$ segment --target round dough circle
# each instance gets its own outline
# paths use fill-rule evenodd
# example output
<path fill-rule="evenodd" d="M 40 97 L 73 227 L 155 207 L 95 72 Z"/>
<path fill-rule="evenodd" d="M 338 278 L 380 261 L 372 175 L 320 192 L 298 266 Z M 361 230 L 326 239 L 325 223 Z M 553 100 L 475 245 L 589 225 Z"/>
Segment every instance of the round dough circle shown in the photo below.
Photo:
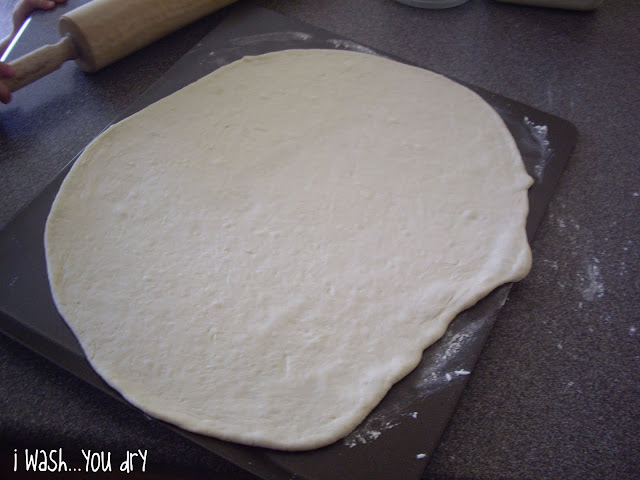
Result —
<path fill-rule="evenodd" d="M 129 401 L 150 414 L 193 431 L 247 444 L 294 450 L 320 447 L 339 439 L 356 427 L 384 396 L 390 387 L 418 364 L 423 350 L 442 336 L 451 319 L 502 283 L 523 278 L 532 262 L 525 232 L 529 179 L 516 146 L 500 117 L 475 93 L 439 75 L 376 56 L 336 50 L 291 50 L 240 59 L 115 125 L 90 144 L 68 174 L 56 198 L 46 225 L 45 242 L 48 273 L 56 306 L 77 337 L 94 369 Z"/>

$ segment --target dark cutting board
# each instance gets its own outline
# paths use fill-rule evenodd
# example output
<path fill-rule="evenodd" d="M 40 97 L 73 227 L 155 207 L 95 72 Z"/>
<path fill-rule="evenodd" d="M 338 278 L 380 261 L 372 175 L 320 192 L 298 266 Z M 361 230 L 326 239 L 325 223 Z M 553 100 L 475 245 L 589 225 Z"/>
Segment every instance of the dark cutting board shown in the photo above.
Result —
<path fill-rule="evenodd" d="M 294 453 L 242 446 L 187 432 L 165 424 L 201 446 L 265 479 L 360 479 L 419 478 L 447 423 L 485 342 L 499 310 L 506 300 L 511 285 L 505 285 L 456 318 L 443 338 L 425 352 L 419 366 L 396 385 L 363 423 L 345 439 L 322 449 Z M 122 397 L 103 382 L 88 364 L 77 341 L 59 315 L 52 301 L 46 273 L 43 246 L 44 225 L 52 202 L 68 170 L 69 164 L 37 198 L 8 223 L 0 233 L 0 330 L 98 388 L 122 401 Z M 180 60 L 129 108 L 120 118 L 124 118 L 218 68 L 244 56 L 292 48 L 338 48 L 385 55 L 338 36 L 269 11 L 247 5 L 232 8 L 220 24 Z M 527 228 L 529 239 L 533 236 L 577 138 L 575 128 L 568 122 L 530 107 L 470 85 L 501 115 L 517 142 L 528 171 L 536 181 L 529 191 L 530 207 Z"/>

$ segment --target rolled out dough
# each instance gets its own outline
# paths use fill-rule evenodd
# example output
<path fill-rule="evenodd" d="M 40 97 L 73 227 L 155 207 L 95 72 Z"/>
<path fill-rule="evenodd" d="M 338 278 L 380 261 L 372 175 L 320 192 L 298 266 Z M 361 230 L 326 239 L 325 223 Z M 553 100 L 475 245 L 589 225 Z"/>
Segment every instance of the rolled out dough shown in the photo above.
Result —
<path fill-rule="evenodd" d="M 94 369 L 129 401 L 150 414 L 193 431 L 240 443 L 292 450 L 317 448 L 345 436 L 365 418 L 392 386 L 418 364 L 423 350 L 442 336 L 451 319 L 502 283 L 521 279 L 530 269 L 530 252 L 525 233 L 529 179 L 516 146 L 500 117 L 475 93 L 437 74 L 371 55 L 343 51 L 289 50 L 246 59 L 230 64 L 108 129 L 87 147 L 64 181 L 47 220 L 45 239 L 47 265 L 55 304 L 77 337 Z"/>

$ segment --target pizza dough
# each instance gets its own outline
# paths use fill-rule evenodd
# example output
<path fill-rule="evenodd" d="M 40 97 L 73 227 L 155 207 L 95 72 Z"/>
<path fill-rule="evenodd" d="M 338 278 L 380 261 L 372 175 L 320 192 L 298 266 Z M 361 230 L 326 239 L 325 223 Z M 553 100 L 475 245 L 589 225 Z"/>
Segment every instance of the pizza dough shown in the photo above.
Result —
<path fill-rule="evenodd" d="M 375 56 L 344 51 L 292 50 L 243 59 L 219 70 L 108 129 L 87 147 L 64 181 L 47 220 L 45 239 L 47 265 L 55 303 L 98 373 L 133 404 L 152 415 L 193 431 L 246 444 L 293 450 L 321 447 L 346 435 L 366 417 L 393 384 L 417 366 L 423 350 L 442 336 L 451 319 L 502 283 L 521 279 L 530 269 L 530 252 L 525 233 L 530 177 L 526 174 L 516 145 L 497 113 L 473 92 L 439 75 Z"/>

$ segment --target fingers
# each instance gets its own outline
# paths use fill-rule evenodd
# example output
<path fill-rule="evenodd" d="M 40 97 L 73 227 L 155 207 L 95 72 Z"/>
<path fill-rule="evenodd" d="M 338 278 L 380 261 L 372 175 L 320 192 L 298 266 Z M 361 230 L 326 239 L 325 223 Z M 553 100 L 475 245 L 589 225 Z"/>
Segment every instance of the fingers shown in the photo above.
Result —
<path fill-rule="evenodd" d="M 28 15 L 35 10 L 40 9 L 47 10 L 55 7 L 57 3 L 62 3 L 67 0 L 23 0 L 22 5 L 19 5 L 18 8 L 24 10 L 27 16 Z"/>
<path fill-rule="evenodd" d="M 13 13 L 13 19 L 14 31 L 17 31 L 33 11 L 40 9 L 47 10 L 54 8 L 59 3 L 63 3 L 67 0 L 22 0 L 17 3 Z"/>
<path fill-rule="evenodd" d="M 49 9 L 53 8 L 56 4 L 57 3 L 53 0 L 32 0 L 32 4 L 34 8 L 45 9 Z"/>
<path fill-rule="evenodd" d="M 8 88 L 8 87 L 3 84 L 1 80 L 3 78 L 12 78 L 15 74 L 15 69 L 10 65 L 6 63 L 0 61 L 0 102 L 6 104 L 10 102 L 11 98 L 11 93 Z"/>
<path fill-rule="evenodd" d="M 66 0 L 31 0 L 35 7 L 37 8 L 44 9 L 48 9 L 53 8 L 56 4 L 60 4 L 66 2 Z"/>

